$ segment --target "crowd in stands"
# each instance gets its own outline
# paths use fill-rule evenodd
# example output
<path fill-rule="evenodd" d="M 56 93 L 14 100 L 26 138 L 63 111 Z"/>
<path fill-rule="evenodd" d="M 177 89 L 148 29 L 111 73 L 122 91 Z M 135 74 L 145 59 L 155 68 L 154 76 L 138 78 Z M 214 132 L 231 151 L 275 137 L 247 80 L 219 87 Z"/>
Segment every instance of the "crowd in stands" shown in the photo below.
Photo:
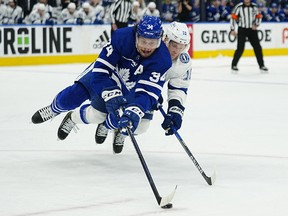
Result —
<path fill-rule="evenodd" d="M 111 23 L 110 7 L 118 0 L 0 0 L 0 25 L 11 24 L 83 24 L 107 24 Z M 151 15 L 161 17 L 163 22 L 170 22 L 174 21 L 187 22 L 200 22 L 200 4 L 202 0 L 163 0 L 162 4 L 156 6 L 156 2 L 152 0 L 131 0 L 132 9 L 131 12 L 131 23 L 139 21 L 143 15 Z M 288 0 L 254 0 L 262 14 L 262 21 L 273 22 L 288 22 Z M 240 0 L 205 0 L 206 13 L 205 18 L 205 22 L 229 22 L 233 8 Z"/>

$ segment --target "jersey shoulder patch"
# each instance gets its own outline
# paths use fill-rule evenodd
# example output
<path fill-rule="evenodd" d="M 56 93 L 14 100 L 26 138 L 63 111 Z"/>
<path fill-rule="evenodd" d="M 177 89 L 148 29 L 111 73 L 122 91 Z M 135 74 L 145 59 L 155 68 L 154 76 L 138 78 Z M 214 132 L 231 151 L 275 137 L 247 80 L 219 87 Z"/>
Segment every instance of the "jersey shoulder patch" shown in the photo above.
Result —
<path fill-rule="evenodd" d="M 180 61 L 185 64 L 189 62 L 190 60 L 190 56 L 186 53 L 181 53 L 179 56 Z"/>

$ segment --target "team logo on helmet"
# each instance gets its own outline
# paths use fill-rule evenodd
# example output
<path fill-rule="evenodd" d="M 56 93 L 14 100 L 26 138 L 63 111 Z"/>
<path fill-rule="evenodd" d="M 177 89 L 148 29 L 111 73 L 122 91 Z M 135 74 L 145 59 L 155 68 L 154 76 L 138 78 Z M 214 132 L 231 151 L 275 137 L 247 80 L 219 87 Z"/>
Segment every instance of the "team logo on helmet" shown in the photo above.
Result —
<path fill-rule="evenodd" d="M 186 53 L 181 53 L 179 56 L 180 61 L 183 63 L 188 63 L 190 59 L 189 55 Z"/>
<path fill-rule="evenodd" d="M 162 23 L 160 18 L 158 17 L 153 16 L 149 16 L 145 15 L 140 21 L 137 27 L 137 35 L 146 38 L 157 39 L 161 38 L 162 34 Z"/>

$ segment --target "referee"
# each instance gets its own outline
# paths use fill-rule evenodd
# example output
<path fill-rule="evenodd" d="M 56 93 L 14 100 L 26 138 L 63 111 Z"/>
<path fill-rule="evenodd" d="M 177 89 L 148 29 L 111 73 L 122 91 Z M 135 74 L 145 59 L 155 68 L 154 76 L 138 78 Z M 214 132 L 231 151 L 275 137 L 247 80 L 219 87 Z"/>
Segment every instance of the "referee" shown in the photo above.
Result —
<path fill-rule="evenodd" d="M 111 6 L 110 10 L 111 20 L 111 36 L 116 29 L 126 27 L 128 26 L 128 22 L 131 17 L 132 11 L 132 5 L 130 1 L 131 0 L 116 0 Z"/>
<path fill-rule="evenodd" d="M 262 19 L 262 15 L 258 11 L 257 5 L 249 0 L 245 0 L 235 6 L 232 12 L 230 24 L 231 28 L 231 34 L 236 37 L 237 33 L 235 30 L 236 25 L 238 25 L 238 31 L 237 48 L 235 52 L 233 57 L 231 69 L 232 69 L 232 73 L 237 73 L 238 69 L 237 66 L 238 62 L 242 55 L 245 47 L 246 37 L 248 39 L 252 46 L 257 59 L 258 64 L 261 72 L 266 73 L 268 72 L 268 68 L 264 66 L 263 54 L 257 32 L 257 28 L 260 24 Z"/>

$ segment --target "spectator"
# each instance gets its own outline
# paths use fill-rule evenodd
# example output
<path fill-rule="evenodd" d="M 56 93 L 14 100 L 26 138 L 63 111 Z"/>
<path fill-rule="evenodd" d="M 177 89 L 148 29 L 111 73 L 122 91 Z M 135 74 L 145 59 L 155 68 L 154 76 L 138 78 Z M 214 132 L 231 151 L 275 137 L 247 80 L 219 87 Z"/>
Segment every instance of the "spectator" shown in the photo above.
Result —
<path fill-rule="evenodd" d="M 6 5 L 2 4 L 2 0 L 0 0 L 0 24 L 3 24 L 4 18 L 5 17 L 7 8 Z"/>
<path fill-rule="evenodd" d="M 143 10 L 144 9 L 146 8 L 146 4 L 145 0 L 136 0 L 138 1 L 140 5 L 139 8 Z"/>
<path fill-rule="evenodd" d="M 200 0 L 195 0 L 194 4 L 192 8 L 191 17 L 191 21 L 194 22 L 199 22 L 200 20 Z"/>
<path fill-rule="evenodd" d="M 112 20 L 111 22 L 111 17 L 110 13 L 111 9 L 111 5 L 116 1 L 114 0 L 102 0 L 102 5 L 104 8 L 104 16 L 103 20 L 104 24 L 111 24 Z"/>
<path fill-rule="evenodd" d="M 281 10 L 279 14 L 280 14 L 280 18 L 281 22 L 288 22 L 288 4 L 284 7 L 285 8 Z"/>
<path fill-rule="evenodd" d="M 21 7 L 17 5 L 17 0 L 9 0 L 8 3 L 6 10 L 5 16 L 3 20 L 3 24 L 18 24 L 22 23 L 23 19 L 23 11 Z"/>
<path fill-rule="evenodd" d="M 269 4 L 266 5 L 272 7 L 272 4 L 275 4 L 279 6 L 279 10 L 281 7 L 282 9 L 285 8 L 285 5 L 288 4 L 288 0 L 271 0 L 271 1 L 267 1 L 267 4 L 269 2 Z"/>
<path fill-rule="evenodd" d="M 149 2 L 149 4 L 148 4 L 146 9 L 143 10 L 143 16 L 146 15 L 151 16 L 160 17 L 160 13 L 158 9 L 157 10 L 155 2 Z"/>
<path fill-rule="evenodd" d="M 24 17 L 28 16 L 31 12 L 33 7 L 37 2 L 37 0 L 18 0 L 18 4 L 23 10 L 24 15 L 22 16 Z"/>
<path fill-rule="evenodd" d="M 70 2 L 70 0 L 61 0 L 62 10 L 61 11 L 66 8 L 67 8 L 67 7 Z"/>
<path fill-rule="evenodd" d="M 78 12 L 77 17 L 77 23 L 80 24 L 89 24 L 94 23 L 96 16 L 95 18 L 95 14 L 92 8 L 88 2 L 84 2 L 86 3 L 83 3 L 81 8 Z"/>
<path fill-rule="evenodd" d="M 138 1 L 134 1 L 132 4 L 132 15 L 134 20 L 135 20 L 134 22 L 138 23 L 142 17 L 143 13 L 142 9 L 140 7 L 140 3 Z"/>
<path fill-rule="evenodd" d="M 104 20 L 105 11 L 103 6 L 100 4 L 100 0 L 90 0 L 90 5 L 92 9 L 92 13 L 93 12 L 95 17 L 94 22 L 96 24 L 102 24 L 104 23 L 103 19 Z"/>
<path fill-rule="evenodd" d="M 212 0 L 209 6 L 207 7 L 206 12 L 206 18 L 208 22 L 217 22 L 219 21 L 221 16 L 220 5 L 221 4 L 220 0 Z"/>
<path fill-rule="evenodd" d="M 280 22 L 280 15 L 278 11 L 278 5 L 276 3 L 272 3 L 270 8 L 268 9 L 268 13 L 267 20 L 270 22 Z"/>
<path fill-rule="evenodd" d="M 176 20 L 178 14 L 177 13 L 176 7 L 172 2 L 171 4 L 171 0 L 164 0 L 166 1 L 162 4 L 162 8 L 161 17 L 163 22 L 171 22 Z"/>
<path fill-rule="evenodd" d="M 231 9 L 228 3 L 228 0 L 221 0 L 220 11 L 220 21 L 229 22 L 231 17 Z"/>
<path fill-rule="evenodd" d="M 76 7 L 75 3 L 72 2 L 68 4 L 67 8 L 63 9 L 61 13 L 59 21 L 61 22 L 59 23 L 70 24 L 76 24 L 77 18 L 77 14 Z"/>
<path fill-rule="evenodd" d="M 191 20 L 191 14 L 193 6 L 193 4 L 192 0 L 180 0 L 178 3 L 178 16 L 177 18 L 179 22 L 190 22 Z"/>
<path fill-rule="evenodd" d="M 267 8 L 265 8 L 263 3 L 259 2 L 261 3 L 258 3 L 258 9 L 262 16 L 262 22 L 264 22 L 268 21 L 268 17 Z"/>

